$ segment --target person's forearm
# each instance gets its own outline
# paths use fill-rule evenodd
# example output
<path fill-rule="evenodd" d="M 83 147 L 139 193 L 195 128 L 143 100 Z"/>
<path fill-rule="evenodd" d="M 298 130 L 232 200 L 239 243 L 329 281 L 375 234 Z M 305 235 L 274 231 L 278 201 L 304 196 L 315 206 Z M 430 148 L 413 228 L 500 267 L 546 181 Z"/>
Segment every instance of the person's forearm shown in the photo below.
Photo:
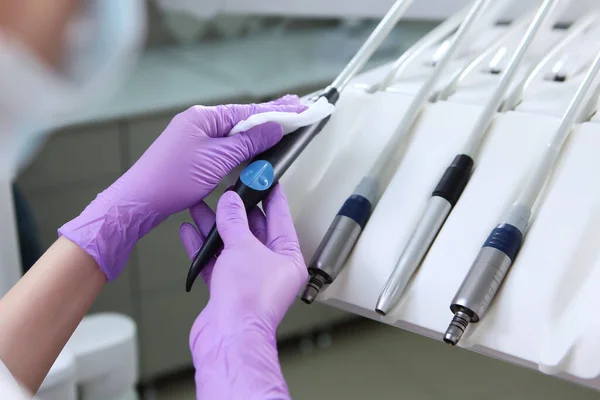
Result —
<path fill-rule="evenodd" d="M 200 318 L 196 323 L 201 325 L 198 330 L 199 334 L 195 338 L 191 338 L 191 345 L 194 356 L 196 389 L 197 399 L 208 399 L 217 398 L 263 400 L 287 400 L 291 398 L 279 364 L 276 339 L 273 335 L 263 331 L 260 327 L 250 326 L 238 329 L 215 329 L 215 321 L 219 318 Z"/>
<path fill-rule="evenodd" d="M 31 391 L 36 392 L 56 358 L 92 304 L 105 283 L 106 278 L 92 257 L 66 238 L 59 238 L 30 270 L 0 301 L 0 358 L 18 381 Z"/>

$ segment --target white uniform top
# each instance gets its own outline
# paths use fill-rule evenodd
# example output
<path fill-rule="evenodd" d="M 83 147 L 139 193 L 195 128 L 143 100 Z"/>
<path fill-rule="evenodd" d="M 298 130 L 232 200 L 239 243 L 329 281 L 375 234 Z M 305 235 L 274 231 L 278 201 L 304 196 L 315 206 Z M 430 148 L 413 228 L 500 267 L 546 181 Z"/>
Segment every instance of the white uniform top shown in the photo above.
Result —
<path fill-rule="evenodd" d="M 2 399 L 11 400 L 34 400 L 34 397 L 30 394 L 20 385 L 18 383 L 11 373 L 4 364 L 0 360 L 0 392 L 2 395 Z"/>

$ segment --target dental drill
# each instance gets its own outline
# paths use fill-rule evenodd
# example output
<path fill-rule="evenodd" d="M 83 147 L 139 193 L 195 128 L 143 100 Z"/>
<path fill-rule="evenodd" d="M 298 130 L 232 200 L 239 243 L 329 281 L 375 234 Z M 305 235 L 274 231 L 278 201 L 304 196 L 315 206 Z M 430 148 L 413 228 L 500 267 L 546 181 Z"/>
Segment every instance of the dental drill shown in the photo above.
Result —
<path fill-rule="evenodd" d="M 452 301 L 450 308 L 454 316 L 442 340 L 453 346 L 457 344 L 470 323 L 477 323 L 483 318 L 507 275 L 522 245 L 532 214 L 532 210 L 558 159 L 563 146 L 577 124 L 581 114 L 587 112 L 585 101 L 600 70 L 600 54 L 598 54 L 565 113 L 557 131 L 547 146 L 535 170 L 529 175 L 525 185 L 496 227 L 491 232 L 480 251 Z"/>

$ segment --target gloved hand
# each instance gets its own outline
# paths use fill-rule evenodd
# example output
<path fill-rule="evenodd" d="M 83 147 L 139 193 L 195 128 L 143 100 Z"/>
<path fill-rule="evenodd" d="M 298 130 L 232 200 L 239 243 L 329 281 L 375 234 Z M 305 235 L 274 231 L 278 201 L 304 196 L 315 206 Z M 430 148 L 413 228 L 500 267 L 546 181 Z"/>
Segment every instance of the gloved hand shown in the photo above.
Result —
<path fill-rule="evenodd" d="M 276 343 L 276 329 L 297 295 L 307 280 L 308 274 L 299 246 L 286 198 L 280 186 L 276 184 L 263 203 L 266 216 L 256 206 L 247 217 L 241 198 L 234 192 L 226 192 L 218 202 L 216 218 L 217 226 L 225 247 L 214 263 L 205 267 L 202 275 L 209 288 L 210 300 L 193 325 L 190 336 L 190 345 L 196 370 L 197 399 L 290 399 L 289 394 L 279 366 Z M 202 202 L 191 209 L 191 213 L 202 234 L 189 224 L 183 224 L 180 230 L 180 237 L 191 259 L 199 249 L 214 220 L 214 213 Z"/>
<path fill-rule="evenodd" d="M 283 133 L 281 127 L 275 124 L 263 124 L 243 133 L 229 137 L 225 137 L 236 124 L 254 114 L 271 111 L 300 112 L 305 109 L 296 96 L 286 96 L 278 100 L 266 104 L 226 105 L 211 107 L 195 106 L 177 115 L 163 132 L 135 164 L 120 178 L 101 194 L 76 218 L 59 229 L 59 234 L 74 242 L 95 259 L 109 280 L 115 279 L 123 269 L 135 243 L 154 227 L 171 215 L 189 208 L 207 196 L 232 169 L 272 146 L 280 140 Z"/>

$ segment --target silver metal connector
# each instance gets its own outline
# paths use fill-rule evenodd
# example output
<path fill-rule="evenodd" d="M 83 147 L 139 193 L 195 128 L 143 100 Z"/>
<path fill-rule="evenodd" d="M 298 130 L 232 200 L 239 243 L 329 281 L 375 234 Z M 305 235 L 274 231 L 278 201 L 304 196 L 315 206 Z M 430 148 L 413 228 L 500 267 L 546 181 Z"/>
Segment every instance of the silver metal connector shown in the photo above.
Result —
<path fill-rule="evenodd" d="M 468 325 L 471 321 L 471 318 L 465 313 L 459 310 L 454 316 L 444 335 L 443 340 L 446 343 L 454 346 L 458 343 L 466 329 Z"/>
<path fill-rule="evenodd" d="M 308 304 L 312 304 L 318 295 L 321 289 L 326 282 L 326 278 L 321 275 L 313 275 L 309 280 L 302 294 L 301 299 L 304 303 Z"/>

